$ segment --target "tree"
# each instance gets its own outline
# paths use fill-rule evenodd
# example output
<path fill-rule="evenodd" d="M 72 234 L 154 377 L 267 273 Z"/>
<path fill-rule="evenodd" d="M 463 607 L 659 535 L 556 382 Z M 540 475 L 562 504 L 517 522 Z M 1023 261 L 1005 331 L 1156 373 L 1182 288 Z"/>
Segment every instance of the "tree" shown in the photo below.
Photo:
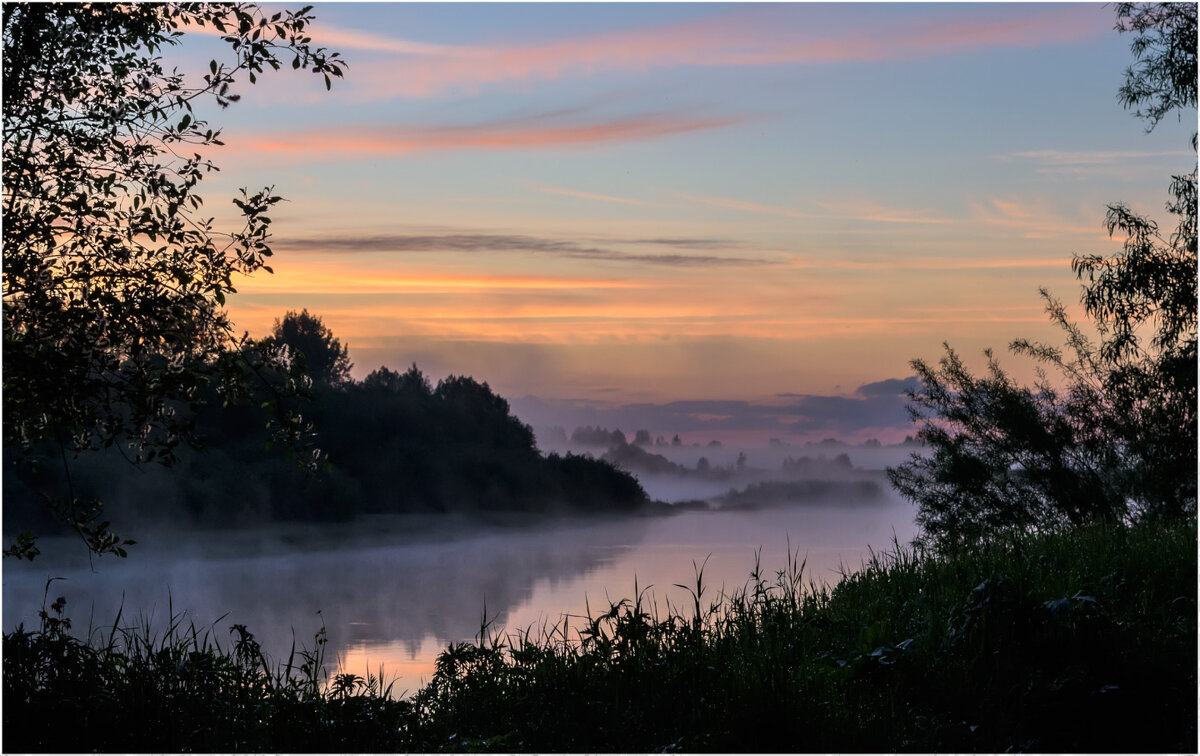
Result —
<path fill-rule="evenodd" d="M 1009 348 L 1055 369 L 1057 385 L 1042 370 L 1034 387 L 1017 386 L 988 351 L 988 374 L 975 378 L 950 347 L 936 368 L 921 360 L 912 362 L 923 385 L 909 394 L 911 416 L 923 425 L 918 435 L 931 451 L 887 472 L 898 491 L 919 504 L 918 521 L 928 538 L 941 545 L 970 543 L 1026 530 L 1142 517 L 1175 518 L 1195 512 L 1197 455 L 1197 283 L 1196 174 L 1194 161 L 1190 174 L 1173 176 L 1167 210 L 1178 219 L 1174 233 L 1164 239 L 1155 222 L 1118 203 L 1107 208 L 1106 223 L 1110 236 L 1125 235 L 1122 252 L 1116 256 L 1076 255 L 1071 266 L 1083 283 L 1081 301 L 1100 339 L 1097 345 L 1068 316 L 1063 305 L 1043 289 L 1049 316 L 1066 334 L 1066 348 L 1018 339 Z M 1118 94 L 1120 102 L 1153 127 L 1172 110 L 1196 107 L 1196 6 L 1191 4 L 1117 5 L 1118 30 L 1137 33 L 1131 46 L 1136 60 Z"/>
<path fill-rule="evenodd" d="M 201 394 L 214 385 L 225 402 L 243 399 L 254 371 L 279 363 L 271 351 L 235 335 L 223 309 L 235 273 L 268 272 L 270 208 L 281 200 L 269 188 L 232 199 L 242 216 L 241 228 L 220 232 L 203 214 L 198 184 L 217 168 L 207 154 L 221 144 L 220 133 L 195 112 L 203 97 L 212 97 L 222 109 L 241 97 L 231 90 L 243 75 L 252 85 L 264 71 L 289 63 L 324 77 L 327 86 L 344 71 L 339 55 L 313 46 L 307 34 L 311 8 L 270 14 L 247 4 L 58 4 L 6 3 L 3 7 L 3 373 L 5 446 L 29 451 L 47 443 L 57 445 L 65 466 L 69 454 L 116 445 L 130 452 L 131 461 L 173 461 L 176 445 L 188 439 Z M 178 70 L 164 70 L 159 53 L 193 28 L 216 29 L 232 54 L 229 61 L 212 60 L 202 80 L 187 80 Z M 116 545 L 94 506 L 70 495 L 61 513 L 97 552 Z"/>
<path fill-rule="evenodd" d="M 1151 130 L 1174 109 L 1182 119 L 1184 110 L 1197 105 L 1196 72 L 1197 8 L 1194 3 L 1166 3 L 1140 4 L 1116 3 L 1117 31 L 1137 34 L 1131 46 L 1136 61 L 1125 71 L 1125 82 L 1118 91 L 1118 99 L 1125 109 L 1136 108 L 1134 115 L 1147 121 L 1147 132 Z"/>
<path fill-rule="evenodd" d="M 383 366 L 372 372 L 361 382 L 361 386 L 370 390 L 378 389 L 395 393 L 409 393 L 417 396 L 428 397 L 433 393 L 429 381 L 414 362 L 406 372 L 402 374 Z"/>
<path fill-rule="evenodd" d="M 302 312 L 288 311 L 282 319 L 275 321 L 272 337 L 274 343 L 288 348 L 290 358 L 298 369 L 316 383 L 329 386 L 342 386 L 350 380 L 350 369 L 352 365 L 348 357 L 348 347 L 342 344 L 324 324 L 320 317 L 312 315 L 305 308 Z"/>

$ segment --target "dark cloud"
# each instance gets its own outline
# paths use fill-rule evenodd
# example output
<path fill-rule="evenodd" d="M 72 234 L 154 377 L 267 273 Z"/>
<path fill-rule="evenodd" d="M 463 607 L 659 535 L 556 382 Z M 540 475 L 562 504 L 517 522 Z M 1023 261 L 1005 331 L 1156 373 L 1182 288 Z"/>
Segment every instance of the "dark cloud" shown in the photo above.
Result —
<path fill-rule="evenodd" d="M 910 421 L 905 405 L 905 398 L 900 395 L 871 396 L 863 398 L 813 395 L 797 399 L 795 409 L 801 418 L 796 425 L 798 429 L 809 430 L 828 429 L 843 432 L 852 432 L 868 428 L 909 426 Z"/>
<path fill-rule="evenodd" d="M 606 258 L 623 261 L 638 262 L 655 265 L 676 266 L 745 267 L 770 264 L 769 260 L 758 258 L 733 258 L 697 255 L 635 255 L 615 253 Z"/>
<path fill-rule="evenodd" d="M 632 239 L 624 241 L 633 244 L 651 244 L 696 249 L 732 249 L 742 246 L 729 240 L 705 238 L 654 238 L 650 239 Z"/>
<path fill-rule="evenodd" d="M 861 431 L 885 428 L 910 429 L 911 423 L 906 408 L 906 399 L 900 392 L 916 378 L 888 380 L 861 386 L 855 397 L 789 394 L 786 402 L 767 404 L 728 400 L 704 400 L 614 405 L 578 400 L 545 400 L 529 396 L 512 401 L 513 410 L 525 421 L 536 426 L 562 425 L 568 429 L 584 425 L 597 425 L 631 432 L 644 427 L 656 433 L 766 430 L 785 435 L 852 435 Z"/>
<path fill-rule="evenodd" d="M 759 258 L 721 257 L 710 255 L 667 254 L 661 255 L 631 253 L 568 241 L 524 235 L 482 234 L 457 234 L 423 235 L 385 234 L 381 235 L 343 236 L 324 238 L 279 238 L 275 243 L 276 248 L 305 252 L 381 253 L 440 252 L 479 253 L 516 251 L 578 259 L 618 261 L 674 267 L 679 266 L 724 266 L 737 267 L 767 264 L 768 260 Z M 634 243 L 661 244 L 669 246 L 716 249 L 727 245 L 719 240 L 687 239 L 662 239 L 658 240 L 641 240 Z"/>
<path fill-rule="evenodd" d="M 409 252 L 442 251 L 477 252 L 484 251 L 531 251 L 535 252 L 600 254 L 608 251 L 598 248 L 581 246 L 571 242 L 520 235 L 470 234 L 409 235 L 401 234 L 378 234 L 380 235 L 342 236 L 323 238 L 281 238 L 275 243 L 278 247 L 306 251 L 375 252 Z"/>
<path fill-rule="evenodd" d="M 863 385 L 858 388 L 856 393 L 864 397 L 887 396 L 893 396 L 917 390 L 921 385 L 918 377 L 914 375 L 904 379 L 888 379 Z"/>

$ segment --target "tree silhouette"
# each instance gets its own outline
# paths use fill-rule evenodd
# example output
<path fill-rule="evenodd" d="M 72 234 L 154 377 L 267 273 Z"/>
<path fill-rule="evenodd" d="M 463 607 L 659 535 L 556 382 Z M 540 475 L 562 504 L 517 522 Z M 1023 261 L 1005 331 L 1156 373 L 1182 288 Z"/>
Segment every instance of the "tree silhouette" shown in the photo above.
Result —
<path fill-rule="evenodd" d="M 324 324 L 321 318 L 310 314 L 306 308 L 300 312 L 288 311 L 283 318 L 275 321 L 272 336 L 273 343 L 288 347 L 289 355 L 295 366 L 315 383 L 331 386 L 342 386 L 349 380 L 352 365 L 348 357 L 348 347 L 342 344 Z"/>
<path fill-rule="evenodd" d="M 1147 121 L 1147 131 L 1151 130 L 1174 109 L 1182 120 L 1182 111 L 1197 105 L 1196 70 L 1197 12 L 1195 3 L 1116 3 L 1117 29 L 1122 32 L 1134 32 L 1136 36 L 1130 47 L 1136 61 L 1125 71 L 1125 82 L 1118 91 L 1118 99 L 1125 109 L 1136 108 L 1135 115 Z"/>
<path fill-rule="evenodd" d="M 931 451 L 887 472 L 898 491 L 919 504 L 918 522 L 931 540 L 943 544 L 971 543 L 1017 531 L 1073 525 L 1095 520 L 1120 521 L 1133 517 L 1175 518 L 1195 512 L 1197 455 L 1197 288 L 1196 171 L 1172 177 L 1167 208 L 1178 220 L 1174 233 L 1164 238 L 1153 221 L 1120 204 L 1109 206 L 1105 221 L 1110 234 L 1126 236 L 1121 255 L 1076 255 L 1071 265 L 1083 284 L 1082 303 L 1101 338 L 1096 345 L 1069 319 L 1062 304 L 1043 290 L 1049 316 L 1065 331 L 1066 348 L 1017 339 L 1010 349 L 1055 368 L 1058 385 L 1044 374 L 1032 388 L 1015 384 L 989 350 L 987 375 L 974 377 L 950 347 L 937 366 L 913 361 L 923 386 L 910 394 L 910 413 L 924 425 L 917 436 Z M 1117 96 L 1153 129 L 1171 110 L 1196 107 L 1196 8 L 1195 4 L 1117 5 L 1118 29 L 1137 33 L 1132 48 L 1136 60 Z"/>
<path fill-rule="evenodd" d="M 395 393 L 410 393 L 422 396 L 429 396 L 432 392 L 429 381 L 414 362 L 409 369 L 402 374 L 382 366 L 368 375 L 360 384 L 367 389 L 379 389 Z"/>
<path fill-rule="evenodd" d="M 280 200 L 269 188 L 233 198 L 242 216 L 242 227 L 221 232 L 202 214 L 198 184 L 217 167 L 205 155 L 220 142 L 220 131 L 196 116 L 193 105 L 206 96 L 224 108 L 240 97 L 229 90 L 243 76 L 253 84 L 264 70 L 288 63 L 329 78 L 343 75 L 339 54 L 312 46 L 306 34 L 311 8 L 270 14 L 245 4 L 66 4 L 6 3 L 3 7 L 3 268 L 4 442 L 29 451 L 42 442 L 58 444 L 62 456 L 114 445 L 130 450 L 132 461 L 173 461 L 175 447 L 188 437 L 193 412 L 205 387 L 217 385 L 226 401 L 245 396 L 251 371 L 275 360 L 267 350 L 252 350 L 259 362 L 249 362 L 222 309 L 234 274 L 268 270 L 270 208 Z M 160 53 L 193 27 L 216 29 L 230 50 L 231 61 L 212 60 L 201 82 L 163 68 Z M 112 533 L 89 524 L 99 514 L 70 494 L 62 513 L 98 551 L 113 550 Z"/>

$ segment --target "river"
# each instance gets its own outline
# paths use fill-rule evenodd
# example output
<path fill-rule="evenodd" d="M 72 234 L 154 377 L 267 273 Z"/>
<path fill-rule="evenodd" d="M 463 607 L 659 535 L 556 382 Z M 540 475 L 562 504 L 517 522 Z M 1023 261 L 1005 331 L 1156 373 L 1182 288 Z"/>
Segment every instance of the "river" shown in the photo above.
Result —
<path fill-rule="evenodd" d="M 806 580 L 836 582 L 842 569 L 856 569 L 868 552 L 911 540 L 914 532 L 912 507 L 889 491 L 868 502 L 816 502 L 743 511 L 688 511 L 664 516 L 480 522 L 459 516 L 383 517 L 330 526 L 290 525 L 247 530 L 145 534 L 126 560 L 106 556 L 89 562 L 79 541 L 45 539 L 42 556 L 31 564 L 5 559 L 3 574 L 3 625 L 7 632 L 21 623 L 36 628 L 38 609 L 63 595 L 76 634 L 111 626 L 120 611 L 122 624 L 149 622 L 159 632 L 173 612 L 229 648 L 231 624 L 246 624 L 272 660 L 285 661 L 292 646 L 313 648 L 314 634 L 323 626 L 327 633 L 327 669 L 364 675 L 382 669 L 398 694 L 414 691 L 432 676 L 436 655 L 449 643 L 475 638 L 485 617 L 493 629 L 509 632 L 558 623 L 563 616 L 608 609 L 610 602 L 633 597 L 635 588 L 660 609 L 690 606 L 690 595 L 675 584 L 695 585 L 696 565 L 704 564 L 705 599 L 745 585 L 760 548 L 763 573 L 770 577 L 786 564 L 788 548 L 807 561 Z"/>

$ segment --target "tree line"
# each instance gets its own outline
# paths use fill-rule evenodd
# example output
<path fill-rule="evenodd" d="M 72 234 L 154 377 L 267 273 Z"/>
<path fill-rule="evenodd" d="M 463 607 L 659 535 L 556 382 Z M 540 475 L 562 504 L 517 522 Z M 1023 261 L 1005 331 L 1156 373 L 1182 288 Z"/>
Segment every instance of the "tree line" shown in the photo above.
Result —
<path fill-rule="evenodd" d="M 433 384 L 415 364 L 402 373 L 381 366 L 359 382 L 351 378 L 348 350 L 317 317 L 304 310 L 277 319 L 272 335 L 249 348 L 278 350 L 287 364 L 266 379 L 277 384 L 300 369 L 303 394 L 286 398 L 283 405 L 316 429 L 320 465 L 313 471 L 289 458 L 296 452 L 282 445 L 264 446 L 262 431 L 276 407 L 232 404 L 221 408 L 216 388 L 199 398 L 208 409 L 196 420 L 192 442 L 198 448 L 179 450 L 169 468 L 150 474 L 131 466 L 118 454 L 94 454 L 74 462 L 74 486 L 104 504 L 116 522 L 134 520 L 201 522 L 214 525 L 287 520 L 346 520 L 362 514 L 390 513 L 635 511 L 648 500 L 636 479 L 605 461 L 574 455 L 540 454 L 531 428 L 513 415 L 506 400 L 472 377 L 451 375 Z M 54 526 L 33 504 L 63 485 L 53 458 L 55 450 L 48 444 L 32 460 L 8 460 L 13 474 L 6 477 L 6 519 L 30 519 L 43 528 Z"/>

